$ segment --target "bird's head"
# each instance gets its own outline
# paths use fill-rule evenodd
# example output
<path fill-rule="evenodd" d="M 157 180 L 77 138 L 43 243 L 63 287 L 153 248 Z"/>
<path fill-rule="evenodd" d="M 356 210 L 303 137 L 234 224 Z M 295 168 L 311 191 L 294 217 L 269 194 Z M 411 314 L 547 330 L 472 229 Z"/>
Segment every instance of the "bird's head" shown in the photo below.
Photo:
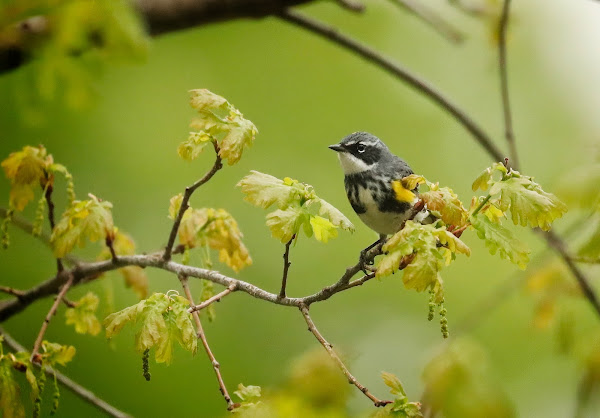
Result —
<path fill-rule="evenodd" d="M 378 137 L 366 132 L 355 132 L 342 139 L 338 144 L 330 145 L 329 148 L 337 152 L 343 170 L 345 175 L 362 172 L 374 168 L 381 160 L 391 156 L 389 149 Z"/>

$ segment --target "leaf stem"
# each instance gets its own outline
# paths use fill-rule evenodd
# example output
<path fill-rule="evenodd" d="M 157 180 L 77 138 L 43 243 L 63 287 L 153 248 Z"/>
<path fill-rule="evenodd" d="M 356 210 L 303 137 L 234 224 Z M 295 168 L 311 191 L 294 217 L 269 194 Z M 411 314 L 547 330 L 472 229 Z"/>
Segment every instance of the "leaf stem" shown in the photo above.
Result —
<path fill-rule="evenodd" d="M 335 352 L 332 345 L 328 342 L 325 339 L 316 327 L 309 314 L 309 307 L 303 304 L 299 308 L 308 326 L 308 330 L 310 331 L 326 350 L 330 356 L 336 363 L 348 380 L 349 383 L 355 386 L 371 400 L 376 407 L 381 407 L 391 403 L 391 401 L 381 400 L 375 396 L 353 376 L 340 358 Z"/>
<path fill-rule="evenodd" d="M 491 196 L 489 193 L 488 195 L 478 206 L 473 212 L 471 215 L 472 217 L 476 216 L 479 212 L 488 202 L 491 198 Z"/>
<path fill-rule="evenodd" d="M 194 191 L 207 182 L 216 174 L 216 172 L 222 168 L 222 162 L 219 153 L 219 145 L 213 140 L 212 142 L 216 155 L 215 161 L 211 169 L 200 179 L 186 188 L 183 197 L 178 213 L 174 221 L 169 237 L 167 245 L 165 248 L 162 258 L 165 263 L 171 259 L 172 251 L 182 218 L 185 212 L 189 207 L 188 203 L 190 198 Z"/>

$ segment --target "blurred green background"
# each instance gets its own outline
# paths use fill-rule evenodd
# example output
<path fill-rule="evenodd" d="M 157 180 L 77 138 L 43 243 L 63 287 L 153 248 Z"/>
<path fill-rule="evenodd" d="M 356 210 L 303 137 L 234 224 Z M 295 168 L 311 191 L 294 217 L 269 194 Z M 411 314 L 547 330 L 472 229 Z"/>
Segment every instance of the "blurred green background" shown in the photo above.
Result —
<path fill-rule="evenodd" d="M 21 70 L 0 77 L 0 158 L 24 146 L 42 143 L 74 175 L 76 191 L 81 198 L 90 192 L 113 203 L 116 224 L 134 237 L 140 251 L 154 251 L 165 244 L 171 226 L 166 214 L 170 197 L 182 191 L 213 163 L 209 154 L 189 164 L 177 158 L 176 147 L 187 135 L 191 112 L 187 90 L 205 87 L 225 97 L 258 126 L 259 136 L 237 165 L 226 168 L 192 197 L 192 206 L 225 207 L 237 219 L 255 264 L 235 276 L 276 293 L 280 286 L 283 246 L 271 237 L 264 223 L 265 212 L 244 202 L 235 183 L 253 168 L 280 177 L 288 176 L 313 185 L 318 194 L 343 211 L 358 227 L 353 235 L 345 233 L 326 245 L 301 237 L 292 251 L 288 295 L 301 297 L 334 282 L 375 236 L 353 213 L 344 195 L 343 176 L 335 155 L 326 147 L 353 131 L 366 130 L 382 138 L 395 153 L 406 159 L 415 171 L 454 189 L 468 206 L 471 182 L 491 161 L 465 130 L 433 103 L 380 70 L 334 45 L 275 18 L 220 23 L 155 38 L 145 63 L 112 67 L 96 82 L 97 100 L 85 109 L 70 110 L 58 102 L 39 106 L 36 121 L 29 119 L 18 98 L 27 81 Z M 593 1 L 515 1 L 509 46 L 509 72 L 516 135 L 523 170 L 550 190 L 582 161 L 590 161 L 596 152 L 600 127 L 597 116 L 598 96 L 600 6 Z M 471 309 L 518 274 L 515 266 L 489 254 L 471 232 L 462 236 L 473 251 L 471 258 L 461 258 L 443 273 L 450 331 L 462 324 L 466 314 L 483 317 L 471 334 L 487 352 L 492 374 L 513 402 L 520 417 L 571 417 L 580 373 L 577 362 L 558 353 L 555 335 L 532 326 L 533 298 L 521 290 L 509 294 L 497 309 Z M 337 26 L 402 63 L 437 86 L 474 117 L 504 148 L 496 58 L 489 22 L 470 19 L 440 0 L 432 4 L 468 35 L 463 45 L 452 45 L 421 22 L 384 1 L 369 1 L 364 14 L 353 14 L 330 2 L 317 2 L 300 10 Z M 381 398 L 388 392 L 379 376 L 382 369 L 399 375 L 411 399 L 418 399 L 423 389 L 421 375 L 424 365 L 444 345 L 437 322 L 427 323 L 427 295 L 404 290 L 399 274 L 332 297 L 310 309 L 317 325 L 326 338 L 344 353 L 355 376 Z M 81 336 L 65 325 L 63 307 L 47 331 L 48 340 L 77 346 L 77 355 L 65 373 L 123 410 L 137 416 L 222 416 L 224 406 L 209 362 L 201 349 L 193 359 L 178 347 L 171 367 L 151 363 L 152 381 L 142 379 L 140 356 L 133 350 L 133 332 L 126 328 L 112 346 L 102 337 Z M 318 346 L 297 310 L 276 306 L 237 292 L 217 305 L 217 322 L 205 324 L 206 333 L 231 392 L 239 382 L 273 388 L 285 380 L 293 359 Z M 13 228 L 11 248 L 0 253 L 0 284 L 25 289 L 54 274 L 55 263 L 45 246 Z M 22 343 L 30 348 L 52 300 L 47 297 L 2 325 Z M 114 310 L 136 303 L 136 297 L 115 273 L 106 279 L 68 293 L 75 300 L 91 288 L 101 295 L 114 291 Z M 59 416 L 102 416 L 99 412 L 63 389 Z M 180 288 L 174 276 L 148 269 L 151 292 Z M 589 306 L 574 302 L 578 333 L 597 325 Z M 352 416 L 369 410 L 369 401 L 354 390 L 347 411 Z M 537 252 L 545 247 L 525 229 L 516 232 Z M 8 181 L 0 181 L 0 195 L 8 199 Z M 563 231 L 575 213 L 556 223 Z M 99 246 L 81 252 L 93 257 Z M 235 274 L 225 266 L 217 266 L 224 274 Z M 193 283 L 196 298 L 201 287 Z M 34 208 L 25 213 L 32 219 Z"/>

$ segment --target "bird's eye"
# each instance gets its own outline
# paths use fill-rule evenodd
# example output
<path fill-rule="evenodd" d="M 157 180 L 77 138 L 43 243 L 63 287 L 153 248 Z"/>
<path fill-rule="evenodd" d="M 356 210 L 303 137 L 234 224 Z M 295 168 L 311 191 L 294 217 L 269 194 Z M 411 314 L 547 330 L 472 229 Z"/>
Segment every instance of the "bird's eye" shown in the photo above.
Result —
<path fill-rule="evenodd" d="M 364 144 L 360 143 L 357 146 L 357 150 L 360 154 L 361 153 L 365 152 L 366 148 Z"/>

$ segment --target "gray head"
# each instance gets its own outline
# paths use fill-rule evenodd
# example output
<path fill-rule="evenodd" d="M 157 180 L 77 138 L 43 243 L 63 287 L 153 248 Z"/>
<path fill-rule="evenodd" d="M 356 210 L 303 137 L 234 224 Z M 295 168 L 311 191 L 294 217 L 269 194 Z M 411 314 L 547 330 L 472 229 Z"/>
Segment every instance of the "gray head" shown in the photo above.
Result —
<path fill-rule="evenodd" d="M 337 152 L 341 164 L 345 174 L 350 174 L 364 171 L 375 167 L 379 161 L 388 159 L 392 157 L 390 150 L 378 137 L 366 132 L 355 132 L 342 139 L 339 144 L 330 145 L 329 148 Z"/>

